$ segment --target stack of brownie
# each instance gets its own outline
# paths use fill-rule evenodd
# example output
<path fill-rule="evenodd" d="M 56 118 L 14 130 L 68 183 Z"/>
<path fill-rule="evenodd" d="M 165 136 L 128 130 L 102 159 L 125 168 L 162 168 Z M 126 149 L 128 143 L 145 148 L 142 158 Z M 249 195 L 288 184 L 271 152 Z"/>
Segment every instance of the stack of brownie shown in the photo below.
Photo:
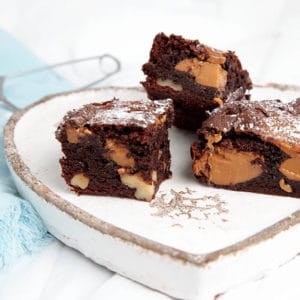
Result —
<path fill-rule="evenodd" d="M 182 129 L 197 130 L 198 140 L 191 145 L 192 167 L 195 176 L 201 183 L 229 189 L 300 197 L 300 98 L 285 105 L 279 100 L 250 101 L 246 94 L 252 85 L 248 72 L 244 70 L 237 56 L 231 51 L 220 51 L 202 44 L 196 40 L 187 40 L 180 36 L 159 33 L 154 39 L 149 61 L 142 68 L 147 78 L 143 83 L 150 100 L 123 101 L 115 99 L 102 103 L 89 104 L 76 111 L 72 111 L 67 114 L 56 132 L 56 137 L 61 143 L 64 156 L 60 161 L 62 168 L 62 175 L 71 189 L 80 194 L 111 195 L 149 201 L 154 198 L 161 182 L 171 176 L 168 130 L 173 124 Z"/>
<path fill-rule="evenodd" d="M 245 92 L 253 87 L 247 71 L 243 69 L 237 56 L 231 51 L 224 52 L 209 47 L 196 40 L 188 40 L 176 35 L 167 36 L 161 32 L 155 37 L 148 62 L 142 66 L 147 79 L 143 83 L 150 99 L 159 99 L 170 98 L 174 100 L 175 114 L 175 125 L 180 128 L 197 129 L 199 140 L 191 145 L 192 165 L 193 171 L 196 177 L 201 183 L 229 189 L 299 197 L 300 190 L 300 99 L 285 105 L 280 100 L 258 101 L 248 101 Z"/>

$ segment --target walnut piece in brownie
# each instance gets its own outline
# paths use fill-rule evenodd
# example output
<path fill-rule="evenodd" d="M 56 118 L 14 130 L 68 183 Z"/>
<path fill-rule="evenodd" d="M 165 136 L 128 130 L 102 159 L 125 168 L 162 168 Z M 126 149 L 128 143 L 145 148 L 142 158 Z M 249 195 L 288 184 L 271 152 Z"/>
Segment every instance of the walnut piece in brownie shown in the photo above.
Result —
<path fill-rule="evenodd" d="M 252 87 L 252 83 L 246 70 L 243 70 L 240 62 L 237 56 L 231 51 L 220 51 L 202 44 L 197 40 L 191 40 L 185 39 L 181 36 L 173 35 L 167 36 L 163 33 L 159 33 L 154 39 L 150 55 L 149 62 L 143 65 L 142 69 L 146 76 L 146 81 L 142 83 L 146 90 L 150 99 L 164 99 L 169 98 L 173 99 L 175 108 L 175 125 L 180 128 L 192 129 L 196 129 L 200 127 L 203 120 L 207 118 L 206 110 L 211 110 L 221 105 L 226 101 L 229 94 L 242 86 L 243 94 Z"/>
<path fill-rule="evenodd" d="M 146 100 L 123 101 L 115 99 L 102 103 L 94 103 L 86 105 L 79 109 L 67 113 L 56 132 L 56 138 L 60 141 L 64 155 L 60 160 L 62 175 L 69 186 L 78 194 L 106 195 L 133 198 L 149 201 L 153 198 L 161 182 L 171 176 L 170 165 L 170 156 L 168 134 L 168 129 L 173 123 L 173 105 L 171 100 L 156 101 Z"/>
<path fill-rule="evenodd" d="M 229 189 L 299 197 L 300 193 L 300 97 L 298 99 L 287 104 L 283 104 L 280 100 L 250 101 L 245 100 L 227 103 L 222 107 L 215 110 L 198 131 L 199 141 L 192 144 L 191 151 L 193 162 L 193 171 L 197 179 L 202 183 Z"/>

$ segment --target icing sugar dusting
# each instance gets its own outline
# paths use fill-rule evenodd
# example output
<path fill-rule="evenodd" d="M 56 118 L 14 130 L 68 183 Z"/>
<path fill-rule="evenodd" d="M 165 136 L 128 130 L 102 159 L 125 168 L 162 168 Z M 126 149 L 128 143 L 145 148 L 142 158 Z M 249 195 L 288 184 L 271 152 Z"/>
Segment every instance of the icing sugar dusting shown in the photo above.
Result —
<path fill-rule="evenodd" d="M 111 125 L 133 125 L 145 128 L 148 126 L 157 122 L 157 118 L 167 113 L 172 106 L 172 100 L 157 100 L 153 101 L 149 100 L 125 100 L 114 99 L 101 103 L 96 103 L 88 104 L 72 115 L 71 119 L 78 124 L 85 123 L 92 125 L 96 124 Z"/>
<path fill-rule="evenodd" d="M 236 132 L 242 132 L 251 133 L 261 137 L 263 140 L 272 142 L 283 142 L 299 148 L 300 146 L 300 98 L 289 103 L 283 103 L 279 100 L 249 101 L 241 101 L 225 104 L 218 112 L 214 112 L 208 122 L 204 123 L 204 127 L 215 128 L 226 133 L 233 129 Z"/>

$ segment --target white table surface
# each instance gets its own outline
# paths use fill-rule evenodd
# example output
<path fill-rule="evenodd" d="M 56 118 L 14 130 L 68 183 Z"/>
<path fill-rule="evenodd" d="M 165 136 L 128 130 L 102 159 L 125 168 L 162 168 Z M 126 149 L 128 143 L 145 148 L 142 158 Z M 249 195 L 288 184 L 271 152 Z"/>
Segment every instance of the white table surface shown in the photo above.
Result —
<path fill-rule="evenodd" d="M 50 1 L 30 0 L 0 0 L 0 27 L 12 33 L 28 45 L 36 54 L 49 63 L 85 56 L 109 52 L 119 57 L 122 63 L 122 72 L 107 81 L 102 85 L 135 86 L 143 77 L 140 67 L 147 59 L 153 37 L 157 32 L 176 33 L 192 38 L 199 38 L 201 41 L 217 48 L 235 50 L 255 82 L 266 82 L 273 81 L 300 85 L 300 2 L 296 0 L 249 1 L 233 0 L 160 0 L 144 1 L 138 0 L 118 1 L 84 0 L 54 0 Z M 77 252 L 56 241 L 47 246 L 41 253 L 21 258 L 10 268 L 0 273 L 0 299 L 120 299 L 168 299 L 170 298 L 115 274 L 93 263 Z M 299 255 L 281 267 L 269 271 L 266 277 L 236 287 L 219 296 L 218 299 L 300 299 L 300 248 Z M 95 78 L 98 74 L 93 66 L 87 66 L 82 74 L 78 68 L 61 71 L 69 78 L 78 84 Z"/>

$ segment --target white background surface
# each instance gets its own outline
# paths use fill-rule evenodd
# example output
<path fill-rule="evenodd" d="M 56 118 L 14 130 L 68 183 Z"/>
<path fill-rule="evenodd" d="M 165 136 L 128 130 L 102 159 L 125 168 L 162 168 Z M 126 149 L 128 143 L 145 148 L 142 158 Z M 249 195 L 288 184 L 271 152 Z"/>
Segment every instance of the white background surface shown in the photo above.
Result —
<path fill-rule="evenodd" d="M 63 1 L 57 0 L 48 1 L 34 0 L 0 0 L 0 26 L 15 35 L 24 42 L 36 53 L 46 61 L 51 63 L 67 59 L 109 52 L 119 57 L 123 66 L 123 71 L 103 84 L 108 85 L 135 86 L 143 77 L 139 67 L 147 60 L 153 36 L 160 31 L 179 33 L 191 38 L 197 38 L 206 43 L 217 48 L 235 50 L 255 82 L 274 81 L 288 83 L 300 84 L 300 2 L 296 0 L 250 1 L 228 0 L 224 1 L 220 0 L 141 1 L 137 0 L 123 1 L 112 0 L 108 1 L 84 0 Z M 0 274 L 0 299 L 120 299 L 166 299 L 166 297 L 112 273 L 92 263 L 76 252 L 65 247 L 58 242 L 54 242 L 41 253 L 33 256 L 23 258 L 10 269 Z M 223 295 L 219 299 L 300 299 L 299 277 L 300 273 L 300 259 L 299 255 L 293 261 L 277 270 L 270 271 L 267 277 L 239 286 Z M 96 70 L 90 66 L 82 77 L 77 69 L 67 72 L 77 74 L 75 79 L 78 84 L 82 80 L 92 79 L 97 75 Z"/>

